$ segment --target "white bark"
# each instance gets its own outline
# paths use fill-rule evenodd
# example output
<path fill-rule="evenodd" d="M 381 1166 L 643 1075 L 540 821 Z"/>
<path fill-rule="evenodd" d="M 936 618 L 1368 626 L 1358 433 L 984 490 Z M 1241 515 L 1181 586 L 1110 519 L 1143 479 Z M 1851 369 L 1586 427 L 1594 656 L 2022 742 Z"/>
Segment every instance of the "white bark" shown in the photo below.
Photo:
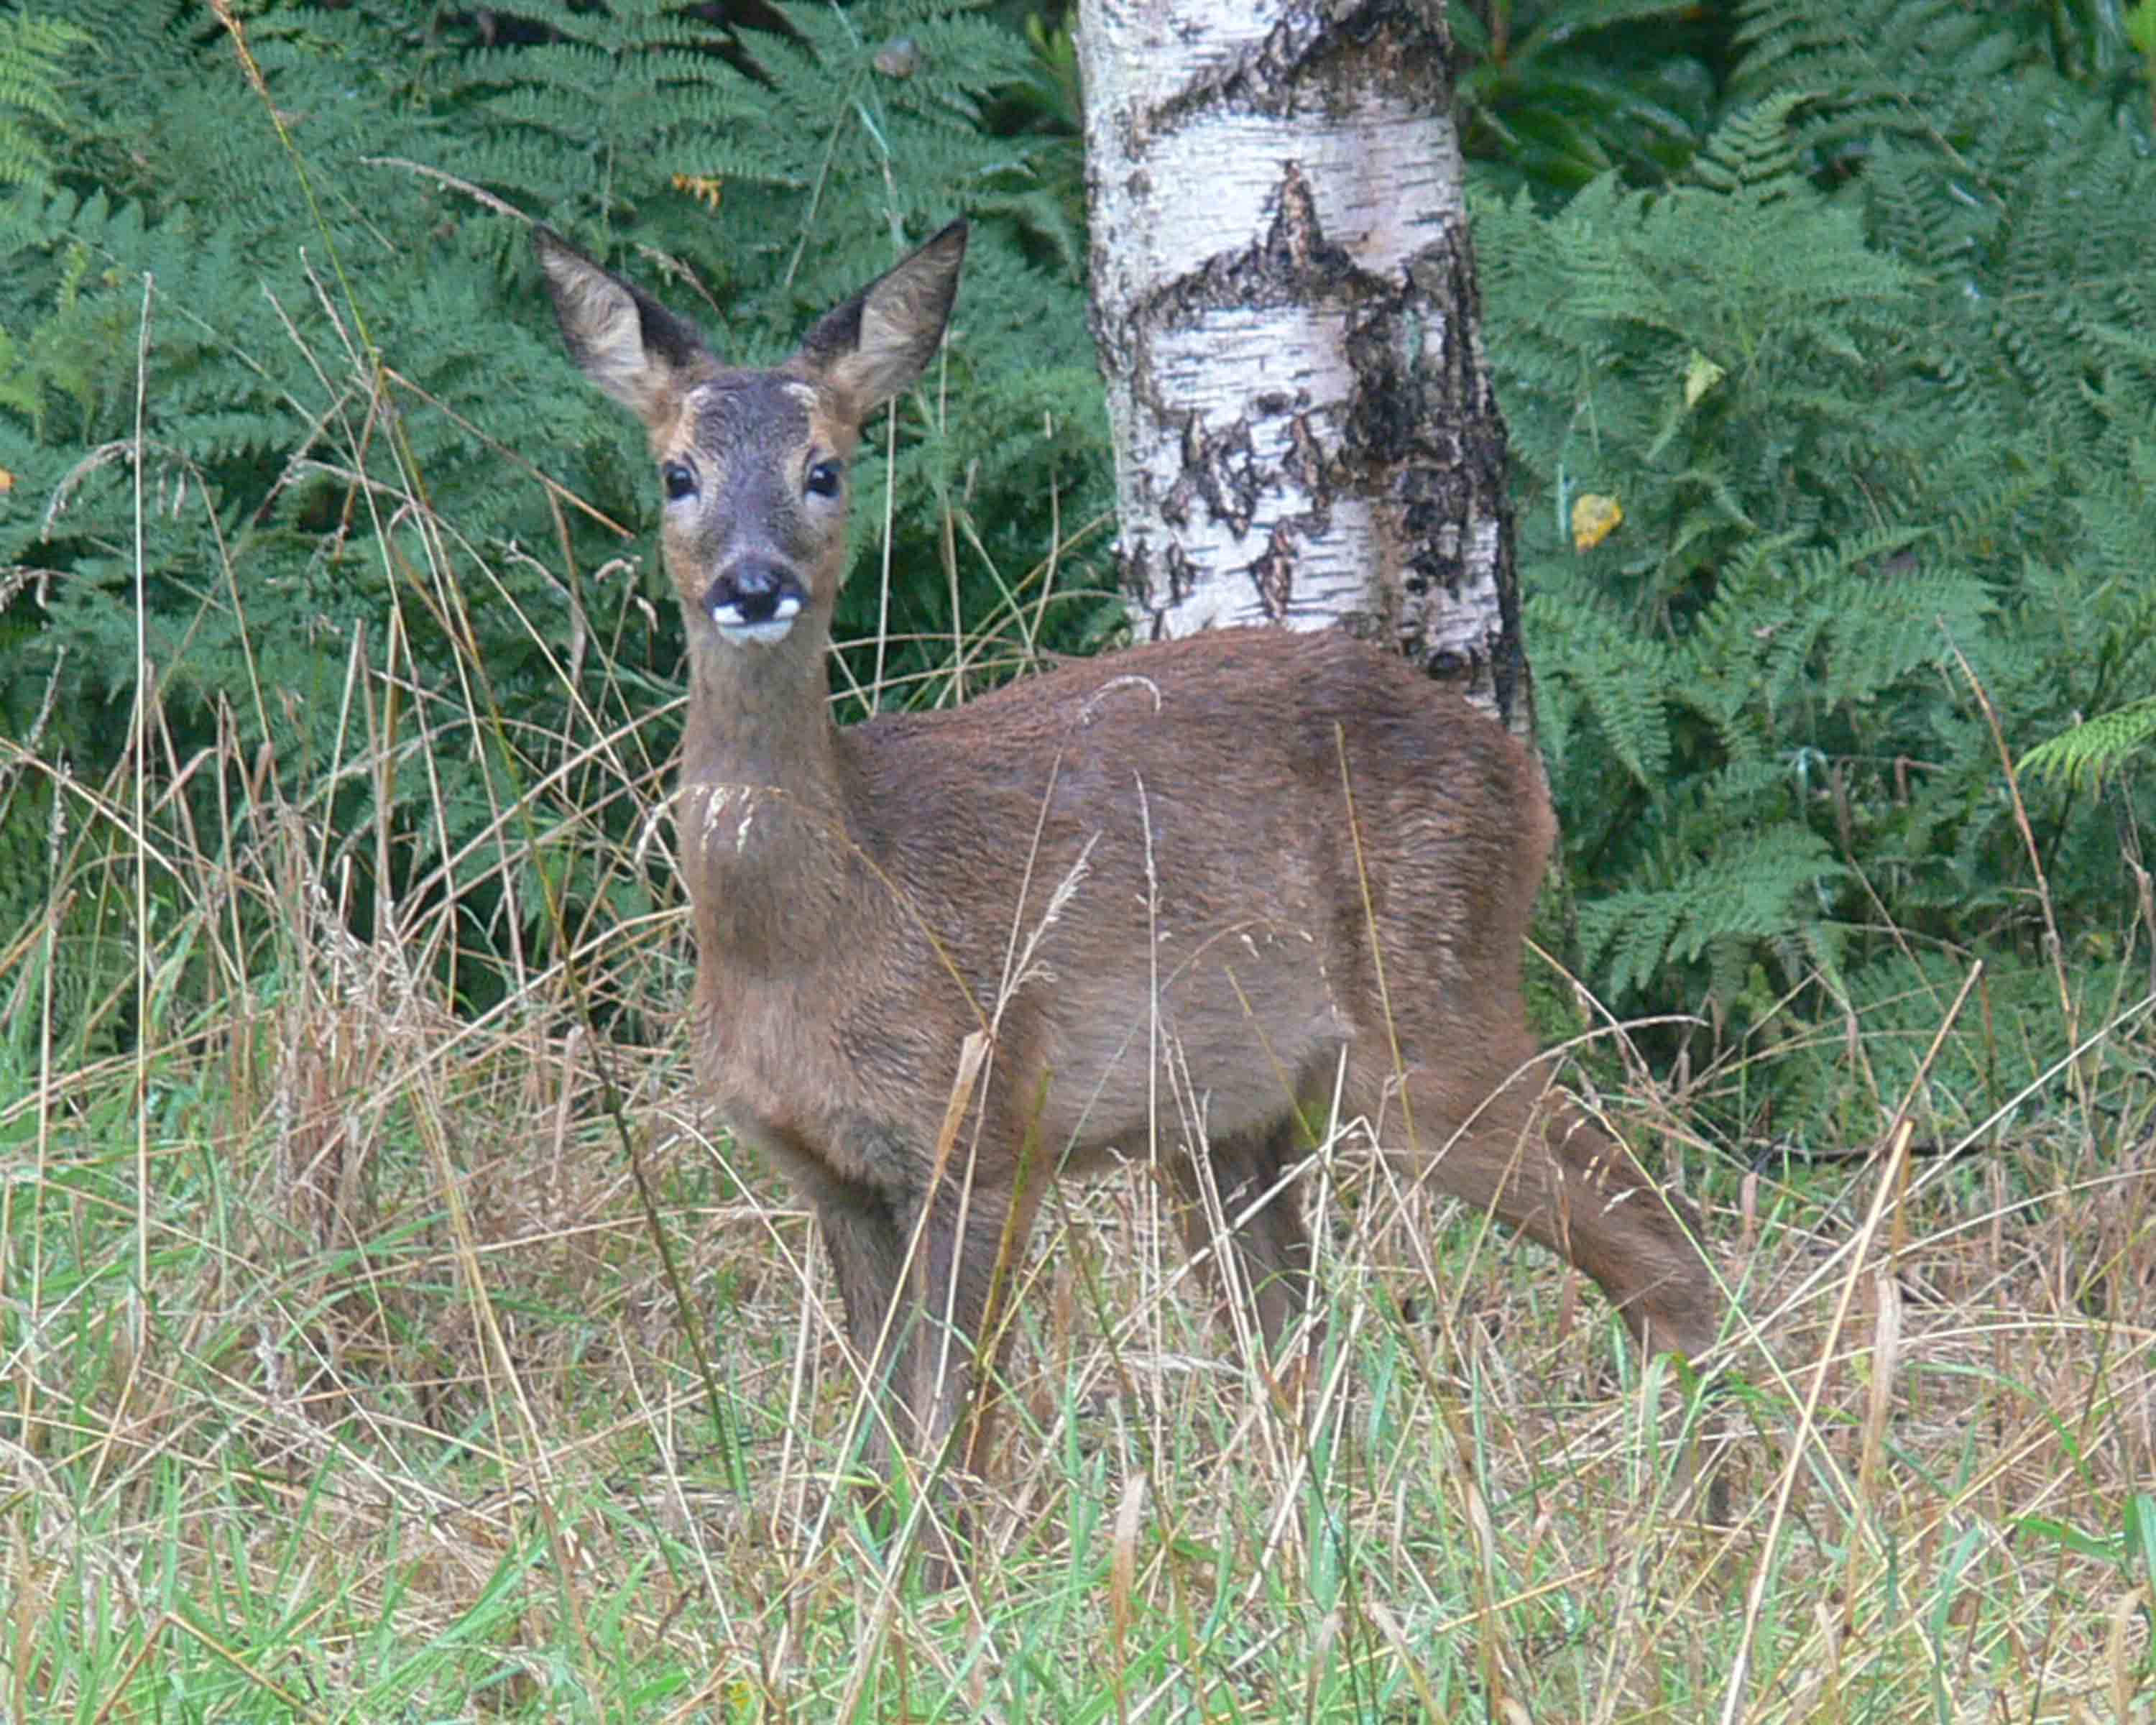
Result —
<path fill-rule="evenodd" d="M 1429 669 L 1465 675 L 1471 692 L 1513 716 L 1518 656 L 1503 480 L 1503 438 L 1482 362 L 1440 0 L 1081 0 L 1078 39 L 1085 86 L 1096 333 L 1108 377 L 1118 465 L 1122 566 L 1141 634 L 1179 634 L 1231 623 L 1348 628 L 1395 643 Z"/>

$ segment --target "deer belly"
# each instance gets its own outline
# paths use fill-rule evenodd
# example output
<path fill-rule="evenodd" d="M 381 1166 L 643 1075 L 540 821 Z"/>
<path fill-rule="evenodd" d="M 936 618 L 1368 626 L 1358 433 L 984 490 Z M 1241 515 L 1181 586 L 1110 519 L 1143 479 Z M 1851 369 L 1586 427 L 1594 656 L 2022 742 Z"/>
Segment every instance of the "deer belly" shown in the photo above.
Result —
<path fill-rule="evenodd" d="M 1048 1061 L 1053 1091 L 1050 1111 L 1069 1146 L 1131 1148 L 1154 1133 L 1179 1137 L 1188 1123 L 1211 1136 L 1229 1136 L 1278 1119 L 1295 1106 L 1297 1088 L 1346 1046 L 1350 1031 L 1311 946 L 1293 937 L 1243 940 L 1231 934 L 1163 964 L 1161 978 L 1116 989 L 1069 986 L 1061 1002 L 1060 1047 Z"/>

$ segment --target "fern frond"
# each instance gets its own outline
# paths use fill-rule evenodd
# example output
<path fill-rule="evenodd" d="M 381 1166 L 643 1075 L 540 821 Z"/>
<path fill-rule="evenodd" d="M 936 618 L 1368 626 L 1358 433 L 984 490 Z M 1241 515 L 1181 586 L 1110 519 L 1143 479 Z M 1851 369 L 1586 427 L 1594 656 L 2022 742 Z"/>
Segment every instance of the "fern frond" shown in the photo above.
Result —
<path fill-rule="evenodd" d="M 53 160 L 36 127 L 24 123 L 26 119 L 56 127 L 64 121 L 65 109 L 57 87 L 62 65 L 71 53 L 90 44 L 90 34 L 72 23 L 37 14 L 0 15 L 0 185 L 49 186 Z"/>
<path fill-rule="evenodd" d="M 1613 989 L 1627 995 L 1649 984 L 1666 964 L 1695 959 L 1717 941 L 1755 941 L 1780 936 L 1816 919 L 1824 888 L 1844 872 L 1822 839 L 1803 827 L 1785 823 L 1708 856 L 1688 860 L 1666 886 L 1625 891 L 1579 906 L 1579 928 L 1584 963 L 1608 973 Z"/>
<path fill-rule="evenodd" d="M 2018 764 L 2022 773 L 2036 780 L 2056 777 L 2082 788 L 2117 769 L 2156 736 L 2156 696 L 2151 695 L 2087 720 L 2046 740 L 2025 753 Z"/>

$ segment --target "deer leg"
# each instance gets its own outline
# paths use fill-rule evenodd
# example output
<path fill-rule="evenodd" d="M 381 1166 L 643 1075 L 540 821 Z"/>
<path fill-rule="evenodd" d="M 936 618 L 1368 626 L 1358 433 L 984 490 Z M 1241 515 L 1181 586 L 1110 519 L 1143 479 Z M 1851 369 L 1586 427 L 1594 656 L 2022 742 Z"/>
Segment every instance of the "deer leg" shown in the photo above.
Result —
<path fill-rule="evenodd" d="M 891 1463 L 890 1419 L 884 1396 L 886 1381 L 902 1342 L 908 1312 L 891 1310 L 903 1267 L 906 1240 L 881 1195 L 868 1189 L 841 1188 L 826 1181 L 814 1204 L 844 1308 L 846 1336 L 864 1370 L 864 1391 L 870 1407 L 861 1451 L 865 1470 L 880 1485 L 887 1478 Z"/>
<path fill-rule="evenodd" d="M 1529 1131 L 1523 1160 L 1538 1160 L 1553 1173 L 1517 1225 L 1562 1253 L 1601 1285 L 1637 1339 L 1645 1357 L 1671 1350 L 1691 1363 L 1701 1361 L 1718 1342 L 1724 1306 L 1721 1291 L 1704 1251 L 1702 1219 L 1689 1200 L 1653 1183 L 1625 1149 L 1580 1110 L 1563 1103 L 1548 1109 L 1539 1133 Z M 1731 1519 L 1727 1476 L 1713 1471 L 1700 1494 L 1703 1459 L 1696 1439 L 1681 1458 L 1680 1478 L 1709 1522 L 1726 1525 Z"/>
<path fill-rule="evenodd" d="M 1548 1196 L 1538 1199 L 1522 1224 L 1532 1236 L 1546 1240 L 1602 1286 L 1647 1354 L 1672 1350 L 1691 1361 L 1702 1358 L 1719 1339 L 1722 1296 L 1703 1251 L 1702 1218 L 1689 1200 L 1648 1178 L 1625 1147 L 1578 1108 L 1563 1103 L 1548 1110 L 1539 1136 L 1545 1167 L 1552 1171 Z"/>
<path fill-rule="evenodd" d="M 1537 1118 L 1539 1086 L 1526 1067 L 1536 1051 L 1522 1026 L 1515 1036 L 1494 1038 L 1493 1060 L 1476 1070 L 1424 1067 L 1410 1070 L 1405 1086 L 1422 1179 L 1558 1252 L 1599 1283 L 1647 1354 L 1671 1350 L 1697 1362 L 1717 1343 L 1722 1312 L 1721 1291 L 1702 1246 L 1701 1219 L 1690 1203 L 1653 1182 L 1624 1147 L 1578 1109 L 1560 1102 Z M 1717 1479 L 1708 1494 L 1707 1513 L 1717 1521 L 1727 1517 L 1726 1487 Z M 1374 1060 L 1361 1070 L 1363 1096 L 1371 1096 Z"/>
<path fill-rule="evenodd" d="M 954 1189 L 939 1195 L 931 1212 L 921 1250 L 920 1291 L 923 1321 L 916 1327 L 909 1362 L 906 1397 L 924 1454 L 933 1455 L 958 1436 L 949 1460 L 963 1471 L 974 1471 L 986 1458 L 987 1421 L 996 1392 L 993 1381 L 976 1386 L 975 1368 L 983 1343 L 993 1343 L 994 1364 L 998 1369 L 1009 1346 L 1011 1294 L 1039 1200 L 1040 1189 L 1015 1193 L 1009 1187 L 981 1181 L 968 1192 Z"/>
<path fill-rule="evenodd" d="M 970 1183 L 952 1179 L 932 1199 L 917 1261 L 918 1319 L 908 1336 L 900 1378 L 918 1454 L 932 1463 L 944 1461 L 962 1481 L 983 1471 L 989 1458 L 999 1401 L 1000 1379 L 1011 1339 L 1012 1295 L 1045 1181 L 1021 1165 L 1009 1184 L 983 1175 Z M 968 1533 L 963 1508 L 947 1489 L 937 1492 L 947 1507 L 943 1532 L 931 1538 L 926 1579 L 931 1587 L 947 1585 L 957 1578 L 957 1548 Z M 978 1161 L 984 1169 L 994 1160 L 983 1153 Z"/>
<path fill-rule="evenodd" d="M 1406 1078 L 1407 1124 L 1414 1132 L 1418 1178 L 1560 1254 L 1599 1283 L 1645 1348 L 1699 1358 L 1717 1340 L 1722 1301 L 1702 1248 L 1699 1219 L 1689 1203 L 1656 1185 L 1620 1144 L 1574 1107 L 1554 1105 L 1537 1124 L 1540 1085 L 1531 1066 L 1536 1050 L 1523 1026 L 1512 1035 L 1484 1036 L 1483 1056 L 1471 1065 L 1410 1065 Z M 1358 1050 L 1349 1072 L 1354 1105 L 1378 1119 L 1380 1109 L 1400 1119 L 1397 1087 L 1389 1086 L 1390 1050 Z"/>
<path fill-rule="evenodd" d="M 1194 1155 L 1176 1158 L 1168 1168 L 1182 1202 L 1179 1219 L 1186 1249 L 1194 1258 L 1211 1248 L 1214 1256 L 1200 1268 L 1217 1290 L 1247 1301 L 1270 1353 L 1277 1361 L 1286 1336 L 1309 1307 L 1313 1249 L 1301 1206 L 1299 1178 L 1285 1178 L 1298 1155 L 1298 1123 L 1291 1114 L 1270 1125 L 1214 1143 Z M 1231 1277 L 1221 1262 L 1222 1253 L 1231 1253 L 1236 1267 Z M 1217 1213 L 1206 1189 L 1209 1183 L 1218 1204 Z"/>

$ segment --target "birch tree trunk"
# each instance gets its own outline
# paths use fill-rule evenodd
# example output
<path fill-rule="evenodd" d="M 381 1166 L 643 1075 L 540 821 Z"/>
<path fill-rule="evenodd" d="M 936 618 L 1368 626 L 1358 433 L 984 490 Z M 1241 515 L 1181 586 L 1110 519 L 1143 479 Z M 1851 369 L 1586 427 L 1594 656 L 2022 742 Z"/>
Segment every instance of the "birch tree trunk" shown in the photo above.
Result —
<path fill-rule="evenodd" d="M 1118 468 L 1122 566 L 1141 639 L 1234 624 L 1348 627 L 1447 675 L 1517 729 L 1527 721 L 1502 429 L 1482 352 L 1442 0 L 1080 0 L 1078 42 L 1084 87 L 1095 333 L 1107 377 Z"/>

